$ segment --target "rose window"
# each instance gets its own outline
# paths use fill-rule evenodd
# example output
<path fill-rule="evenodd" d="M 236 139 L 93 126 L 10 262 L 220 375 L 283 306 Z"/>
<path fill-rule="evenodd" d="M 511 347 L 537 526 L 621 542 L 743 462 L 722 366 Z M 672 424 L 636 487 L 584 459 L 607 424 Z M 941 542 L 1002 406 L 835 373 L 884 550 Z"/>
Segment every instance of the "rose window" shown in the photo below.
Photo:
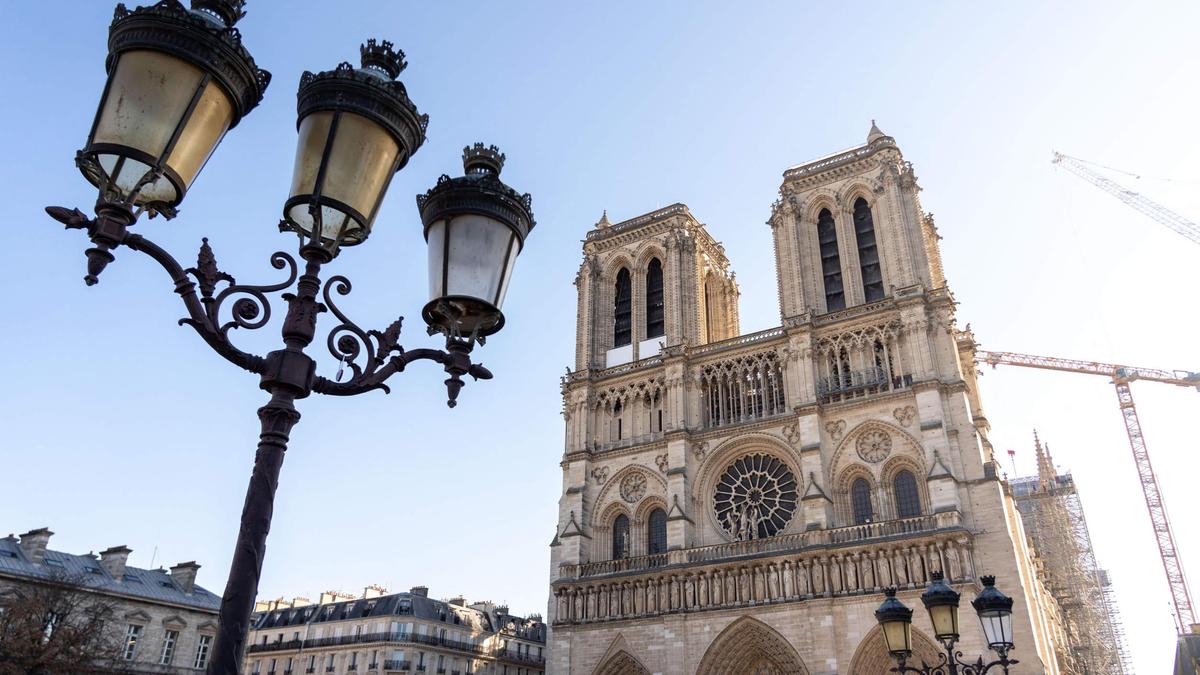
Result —
<path fill-rule="evenodd" d="M 891 437 L 883 430 L 873 429 L 862 434 L 857 441 L 858 454 L 865 460 L 872 463 L 881 461 L 889 455 L 892 447 Z"/>
<path fill-rule="evenodd" d="M 729 465 L 718 481 L 714 496 L 714 510 L 718 521 L 726 532 L 738 540 L 747 540 L 774 536 L 782 532 L 794 515 L 798 499 L 798 482 L 785 463 L 767 453 L 753 453 L 739 458 Z"/>
<path fill-rule="evenodd" d="M 630 503 L 636 502 L 644 496 L 646 489 L 646 477 L 639 472 L 633 472 L 628 475 L 621 481 L 620 488 L 620 493 L 623 499 Z"/>

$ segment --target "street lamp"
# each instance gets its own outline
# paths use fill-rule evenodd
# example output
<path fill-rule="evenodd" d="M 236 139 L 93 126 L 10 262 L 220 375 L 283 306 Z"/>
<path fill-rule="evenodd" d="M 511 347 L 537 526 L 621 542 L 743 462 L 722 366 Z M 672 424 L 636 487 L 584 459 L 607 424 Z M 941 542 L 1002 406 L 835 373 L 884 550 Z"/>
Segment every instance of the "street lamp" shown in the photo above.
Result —
<path fill-rule="evenodd" d="M 492 373 L 469 359 L 471 350 L 504 325 L 501 307 L 517 257 L 534 223 L 529 194 L 519 194 L 498 179 L 505 158 L 495 146 L 469 145 L 463 155 L 466 176 L 443 176 L 418 202 L 429 246 L 431 298 L 423 312 L 431 334 L 443 334 L 447 349 L 404 349 L 399 345 L 402 317 L 383 330 L 363 330 L 336 306 L 333 295 L 348 295 L 352 286 L 346 277 L 319 278 L 322 266 L 333 261 L 344 247 L 362 243 L 368 237 L 391 179 L 424 141 L 428 117 L 418 113 L 398 77 L 405 67 L 404 55 L 389 42 L 370 40 L 361 47 L 361 68 L 343 62 L 333 70 L 302 75 L 298 92 L 298 140 L 293 177 L 279 229 L 297 234 L 303 270 L 291 254 L 276 251 L 269 259 L 275 270 L 287 270 L 287 279 L 271 285 L 244 285 L 219 269 L 207 239 L 202 242 L 195 267 L 185 269 L 167 251 L 130 229 L 143 213 L 173 218 L 193 181 L 226 132 L 259 103 L 271 77 L 256 66 L 234 25 L 244 14 L 244 0 L 192 0 L 190 10 L 175 0 L 130 10 L 118 4 L 109 32 L 108 78 L 86 146 L 77 154 L 77 166 L 99 192 L 94 218 L 77 209 L 47 207 L 47 212 L 70 229 L 85 229 L 93 246 L 87 250 L 87 284 L 93 286 L 120 246 L 147 254 L 167 271 L 188 313 L 180 323 L 190 325 L 210 347 L 233 364 L 258 375 L 271 400 L 258 411 L 261 432 L 208 670 L 209 674 L 237 673 L 255 600 L 281 465 L 291 430 L 301 417 L 293 402 L 315 393 L 347 397 L 386 387 L 386 380 L 416 360 L 431 360 L 444 366 L 448 405 L 454 407 L 465 375 L 488 380 Z M 242 351 L 230 341 L 230 329 L 259 330 L 271 320 L 269 294 L 286 290 L 282 348 L 261 356 Z M 317 376 L 315 361 L 303 351 L 315 339 L 318 315 L 328 310 L 338 321 L 325 338 L 328 351 L 340 362 L 337 378 Z"/>
<path fill-rule="evenodd" d="M 960 637 L 958 622 L 958 608 L 960 595 L 946 584 L 942 572 L 932 572 L 930 585 L 921 597 L 930 617 L 935 636 L 941 643 L 945 652 L 939 655 L 939 663 L 932 666 L 923 662 L 921 668 L 910 667 L 906 663 L 912 654 L 911 635 L 912 611 L 896 598 L 896 588 L 885 589 L 885 600 L 875 612 L 876 620 L 880 624 L 888 651 L 899 665 L 889 672 L 937 675 L 982 675 L 998 665 L 1006 675 L 1019 660 L 1008 658 L 1008 652 L 1013 646 L 1011 628 L 1011 610 L 1013 601 L 994 587 L 995 578 L 991 576 L 980 577 L 985 588 L 972 603 L 976 611 L 989 646 L 1000 658 L 986 665 L 980 656 L 974 664 L 962 661 L 962 653 L 954 648 Z"/>

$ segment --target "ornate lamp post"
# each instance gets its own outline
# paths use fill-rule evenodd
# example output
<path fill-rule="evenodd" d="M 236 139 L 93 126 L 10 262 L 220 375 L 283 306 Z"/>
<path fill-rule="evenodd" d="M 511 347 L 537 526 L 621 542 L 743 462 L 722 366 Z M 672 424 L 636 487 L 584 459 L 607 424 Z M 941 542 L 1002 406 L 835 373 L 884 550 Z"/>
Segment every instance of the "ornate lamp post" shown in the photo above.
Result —
<path fill-rule="evenodd" d="M 343 275 L 320 280 L 322 266 L 332 262 L 342 248 L 366 241 L 392 177 L 423 143 L 428 117 L 418 113 L 398 77 L 407 64 L 390 43 L 371 40 L 361 47 L 361 68 L 344 62 L 331 71 L 303 74 L 298 91 L 298 142 L 291 192 L 284 204 L 280 230 L 297 233 L 303 271 L 289 253 L 277 252 L 269 258 L 274 269 L 287 270 L 286 280 L 270 285 L 243 285 L 219 269 L 206 239 L 201 245 L 196 266 L 185 270 L 172 256 L 142 235 L 129 231 L 142 213 L 173 218 L 186 192 L 226 132 L 259 103 L 270 79 L 245 50 L 234 24 L 243 14 L 244 0 L 192 0 L 191 10 L 174 0 L 130 11 L 118 4 L 110 30 L 107 83 L 86 145 L 76 158 L 81 172 L 100 190 L 93 219 L 78 209 L 47 207 L 47 212 L 69 228 L 85 230 L 93 246 L 87 250 L 87 283 L 93 286 L 120 246 L 146 254 L 166 270 L 188 313 L 184 319 L 217 354 L 260 377 L 260 386 L 271 398 L 258 412 L 262 427 L 208 672 L 223 675 L 238 671 L 258 585 L 280 470 L 291 429 L 301 418 L 293 402 L 314 392 L 345 397 L 387 387 L 385 381 L 414 361 L 431 360 L 444 366 L 449 406 L 454 406 L 465 375 L 488 380 L 492 373 L 469 359 L 471 350 L 504 325 L 501 307 L 516 258 L 534 224 L 529 195 L 517 193 L 498 179 L 505 155 L 479 143 L 464 149 L 465 176 L 445 177 L 418 201 L 429 249 L 431 299 L 422 312 L 430 332 L 444 335 L 447 349 L 403 349 L 398 343 L 402 317 L 383 330 L 363 330 L 336 307 L 331 292 L 346 296 L 352 285 Z M 280 349 L 261 356 L 242 351 L 230 339 L 230 329 L 262 329 L 272 316 L 267 294 L 293 288 L 281 296 L 287 304 Z M 326 338 L 327 349 L 342 363 L 336 380 L 321 377 L 305 348 L 315 339 L 318 315 L 328 310 L 338 321 Z M 340 382 L 345 367 L 351 376 Z"/>
<path fill-rule="evenodd" d="M 909 667 L 906 662 L 912 656 L 911 635 L 912 611 L 895 597 L 896 588 L 886 588 L 884 601 L 874 614 L 881 627 L 889 653 L 899 664 L 889 672 L 902 673 L 920 673 L 926 675 L 981 675 L 998 666 L 1006 675 L 1019 660 L 1008 658 L 1008 652 L 1012 649 L 1011 614 L 1013 601 L 994 587 L 995 578 L 991 576 L 980 577 L 985 588 L 972 603 L 990 647 L 1000 658 L 986 665 L 981 656 L 973 664 L 962 660 L 962 652 L 954 648 L 959 639 L 958 610 L 960 595 L 945 583 L 941 572 L 934 572 L 929 586 L 922 596 L 922 601 L 928 611 L 935 635 L 945 650 L 938 664 L 930 665 L 922 662 L 922 668 Z"/>

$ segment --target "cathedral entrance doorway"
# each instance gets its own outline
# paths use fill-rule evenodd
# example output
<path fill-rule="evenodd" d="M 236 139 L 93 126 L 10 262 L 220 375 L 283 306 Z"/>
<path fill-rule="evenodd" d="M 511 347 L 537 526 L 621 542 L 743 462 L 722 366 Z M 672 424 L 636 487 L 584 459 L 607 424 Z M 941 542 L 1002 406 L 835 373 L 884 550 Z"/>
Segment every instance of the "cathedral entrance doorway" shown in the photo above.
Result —
<path fill-rule="evenodd" d="M 862 641 L 856 651 L 850 665 L 850 673 L 887 673 L 897 665 L 890 655 L 881 629 L 877 625 Z M 913 654 L 909 659 L 909 666 L 918 666 L 922 663 L 938 664 L 941 651 L 931 639 L 914 627 L 911 633 Z"/>
<path fill-rule="evenodd" d="M 779 633 L 761 621 L 748 617 L 744 617 L 735 621 L 719 634 L 709 647 L 697 671 L 697 675 L 809 675 L 808 670 L 795 650 Z"/>
<path fill-rule="evenodd" d="M 593 674 L 596 675 L 650 675 L 649 671 L 635 658 L 625 651 L 618 651 L 602 663 Z"/>

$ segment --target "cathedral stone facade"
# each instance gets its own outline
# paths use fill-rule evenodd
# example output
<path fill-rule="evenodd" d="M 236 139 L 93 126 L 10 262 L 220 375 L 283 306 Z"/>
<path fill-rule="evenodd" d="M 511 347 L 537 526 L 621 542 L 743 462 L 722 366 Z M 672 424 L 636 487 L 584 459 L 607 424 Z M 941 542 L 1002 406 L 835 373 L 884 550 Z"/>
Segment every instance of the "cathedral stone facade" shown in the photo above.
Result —
<path fill-rule="evenodd" d="M 964 595 L 961 650 L 972 656 L 988 651 L 968 603 L 984 573 L 1015 599 L 1016 674 L 1057 673 L 1055 653 L 1063 647 L 1054 601 L 1037 580 L 1017 510 L 998 473 L 977 388 L 972 335 L 955 324 L 955 302 L 944 279 L 933 218 L 921 210 L 916 176 L 894 141 L 873 125 L 865 145 L 786 170 L 771 216 L 782 326 L 741 336 L 738 323 L 738 286 L 722 246 L 681 203 L 615 224 L 605 216 L 586 236 L 579 275 L 576 362 L 562 382 L 566 429 L 562 493 L 551 564 L 549 674 L 875 674 L 893 667 L 872 614 L 889 585 L 914 612 L 915 660 L 935 661 L 936 649 L 918 595 L 938 570 Z"/>

